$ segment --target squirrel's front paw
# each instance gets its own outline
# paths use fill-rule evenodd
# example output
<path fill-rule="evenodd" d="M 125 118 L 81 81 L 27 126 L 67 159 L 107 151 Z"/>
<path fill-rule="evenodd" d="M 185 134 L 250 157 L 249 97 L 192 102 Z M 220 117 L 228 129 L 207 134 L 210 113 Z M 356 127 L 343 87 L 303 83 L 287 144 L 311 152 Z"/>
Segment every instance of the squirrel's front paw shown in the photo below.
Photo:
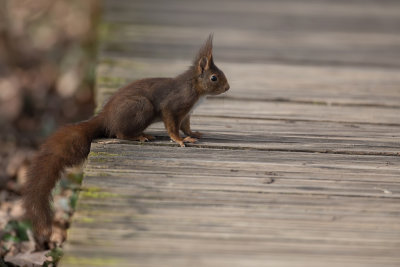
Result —
<path fill-rule="evenodd" d="M 185 147 L 185 145 L 183 141 L 181 141 L 177 143 L 181 146 L 179 147 Z"/>
<path fill-rule="evenodd" d="M 185 147 L 184 140 L 183 139 L 181 140 L 175 140 L 171 138 L 170 142 L 175 142 L 181 146 L 179 147 Z"/>
<path fill-rule="evenodd" d="M 188 135 L 191 137 L 193 137 L 197 139 L 201 138 L 203 135 L 203 133 L 199 132 L 192 132 Z"/>
<path fill-rule="evenodd" d="M 175 142 L 179 144 L 181 147 L 185 147 L 185 143 L 190 142 L 190 143 L 194 143 L 198 141 L 197 140 L 196 138 L 193 138 L 189 136 L 185 137 L 184 139 L 180 139 L 176 140 L 175 138 L 175 140 L 171 138 L 171 142 Z"/>
<path fill-rule="evenodd" d="M 185 137 L 183 140 L 183 142 L 187 142 L 194 143 L 198 141 L 196 138 L 193 138 L 189 136 Z"/>

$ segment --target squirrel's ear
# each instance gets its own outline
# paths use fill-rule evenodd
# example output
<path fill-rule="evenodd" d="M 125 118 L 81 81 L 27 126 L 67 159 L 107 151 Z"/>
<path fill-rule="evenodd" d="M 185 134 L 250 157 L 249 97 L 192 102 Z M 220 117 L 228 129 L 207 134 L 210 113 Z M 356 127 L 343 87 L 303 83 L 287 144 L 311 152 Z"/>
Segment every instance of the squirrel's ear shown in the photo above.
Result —
<path fill-rule="evenodd" d="M 197 69 L 200 74 L 204 72 L 206 70 L 210 68 L 213 63 L 212 50 L 212 46 L 213 34 L 210 34 L 208 38 L 197 54 L 195 62 Z"/>
<path fill-rule="evenodd" d="M 201 74 L 206 70 L 209 68 L 209 61 L 207 57 L 202 57 L 198 62 L 197 69 L 199 74 Z"/>

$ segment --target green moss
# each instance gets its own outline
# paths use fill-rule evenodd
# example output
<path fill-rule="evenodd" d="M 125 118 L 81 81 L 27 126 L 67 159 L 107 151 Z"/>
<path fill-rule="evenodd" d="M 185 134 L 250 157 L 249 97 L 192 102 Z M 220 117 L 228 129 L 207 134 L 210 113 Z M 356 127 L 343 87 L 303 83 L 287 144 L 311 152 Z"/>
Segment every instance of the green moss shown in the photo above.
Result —
<path fill-rule="evenodd" d="M 117 195 L 117 194 L 106 192 L 83 192 L 81 193 L 83 197 L 92 198 L 93 198 L 100 199 L 98 198 L 104 199 L 102 198 L 116 197 Z"/>
<path fill-rule="evenodd" d="M 98 76 L 97 79 L 97 86 L 106 87 L 113 87 L 111 88 L 119 87 L 127 83 L 127 80 L 124 78 L 116 77 L 112 76 Z"/>
<path fill-rule="evenodd" d="M 93 187 L 89 188 L 87 188 L 82 191 L 81 194 L 82 197 L 93 198 L 98 199 L 102 199 L 106 198 L 115 197 L 119 195 L 117 194 L 103 191 L 99 188 Z"/>
<path fill-rule="evenodd" d="M 110 153 L 104 152 L 90 152 L 89 155 L 91 161 L 97 163 L 104 163 L 108 161 L 107 157 L 114 157 L 119 155 L 117 154 Z"/>
<path fill-rule="evenodd" d="M 87 217 L 82 217 L 78 219 L 77 220 L 84 223 L 93 223 L 95 220 L 93 218 Z"/>
<path fill-rule="evenodd" d="M 118 156 L 118 154 L 103 152 L 90 152 L 89 155 L 91 157 L 104 157 L 109 156 L 111 157 Z"/>
<path fill-rule="evenodd" d="M 85 191 L 92 192 L 100 192 L 102 189 L 99 187 L 86 187 L 82 189 Z"/>
<path fill-rule="evenodd" d="M 113 67 L 118 63 L 118 61 L 114 59 L 110 58 L 101 58 L 99 61 L 100 66 L 102 64 L 103 64 Z"/>
<path fill-rule="evenodd" d="M 46 267 L 49 266 L 55 266 L 59 261 L 62 258 L 63 254 L 64 254 L 62 249 L 60 248 L 55 248 L 50 251 L 50 252 L 46 254 L 47 257 L 51 257 L 52 260 L 51 261 L 47 261 L 42 265 Z"/>
<path fill-rule="evenodd" d="M 93 162 L 96 163 L 103 163 L 107 162 L 107 159 L 105 158 L 95 158 L 90 160 Z"/>
<path fill-rule="evenodd" d="M 2 239 L 0 240 L 7 241 L 5 242 L 10 241 L 18 243 L 24 241 L 29 241 L 28 233 L 29 232 L 27 231 L 32 229 L 30 222 L 26 221 L 20 221 L 12 220 L 7 223 L 8 224 L 4 227 Z"/>
<path fill-rule="evenodd" d="M 98 26 L 98 35 L 99 43 L 103 43 L 114 38 L 115 38 L 114 34 L 120 32 L 124 30 L 123 25 L 124 24 L 119 23 L 107 22 L 101 21 Z"/>
<path fill-rule="evenodd" d="M 73 192 L 71 196 L 70 195 L 69 202 L 71 207 L 74 211 L 76 208 L 77 203 L 79 195 L 79 194 L 77 190 L 73 191 Z"/>
<path fill-rule="evenodd" d="M 151 68 L 151 65 L 138 60 L 122 59 L 102 58 L 99 63 L 99 65 L 104 65 L 110 68 L 127 68 L 137 70 L 135 71 L 142 70 L 147 70 Z"/>

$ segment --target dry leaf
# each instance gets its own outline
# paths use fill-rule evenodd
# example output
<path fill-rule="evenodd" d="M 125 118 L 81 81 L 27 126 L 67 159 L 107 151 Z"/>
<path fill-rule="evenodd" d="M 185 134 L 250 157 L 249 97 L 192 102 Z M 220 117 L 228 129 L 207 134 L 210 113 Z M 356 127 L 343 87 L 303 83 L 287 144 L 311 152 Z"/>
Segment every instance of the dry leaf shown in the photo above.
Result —
<path fill-rule="evenodd" d="M 4 259 L 7 262 L 9 262 L 19 266 L 35 267 L 42 266 L 44 262 L 49 259 L 45 255 L 50 252 L 48 251 L 39 251 L 41 252 L 27 253 L 20 253 L 13 256 L 10 256 L 6 255 Z"/>

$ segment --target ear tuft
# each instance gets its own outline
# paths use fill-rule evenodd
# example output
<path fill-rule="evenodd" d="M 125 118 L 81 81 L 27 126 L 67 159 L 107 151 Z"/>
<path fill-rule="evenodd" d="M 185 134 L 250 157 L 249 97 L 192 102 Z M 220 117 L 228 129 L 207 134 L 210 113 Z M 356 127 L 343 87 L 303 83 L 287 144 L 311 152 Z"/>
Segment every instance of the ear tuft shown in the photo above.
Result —
<path fill-rule="evenodd" d="M 202 53 L 204 57 L 205 56 L 209 58 L 213 57 L 212 56 L 213 42 L 213 33 L 210 33 L 206 41 L 203 45 L 199 52 L 199 54 Z"/>
<path fill-rule="evenodd" d="M 200 49 L 195 59 L 194 63 L 197 67 L 203 71 L 208 68 L 213 64 L 212 51 L 213 33 L 211 33 L 204 44 L 203 45 Z"/>

